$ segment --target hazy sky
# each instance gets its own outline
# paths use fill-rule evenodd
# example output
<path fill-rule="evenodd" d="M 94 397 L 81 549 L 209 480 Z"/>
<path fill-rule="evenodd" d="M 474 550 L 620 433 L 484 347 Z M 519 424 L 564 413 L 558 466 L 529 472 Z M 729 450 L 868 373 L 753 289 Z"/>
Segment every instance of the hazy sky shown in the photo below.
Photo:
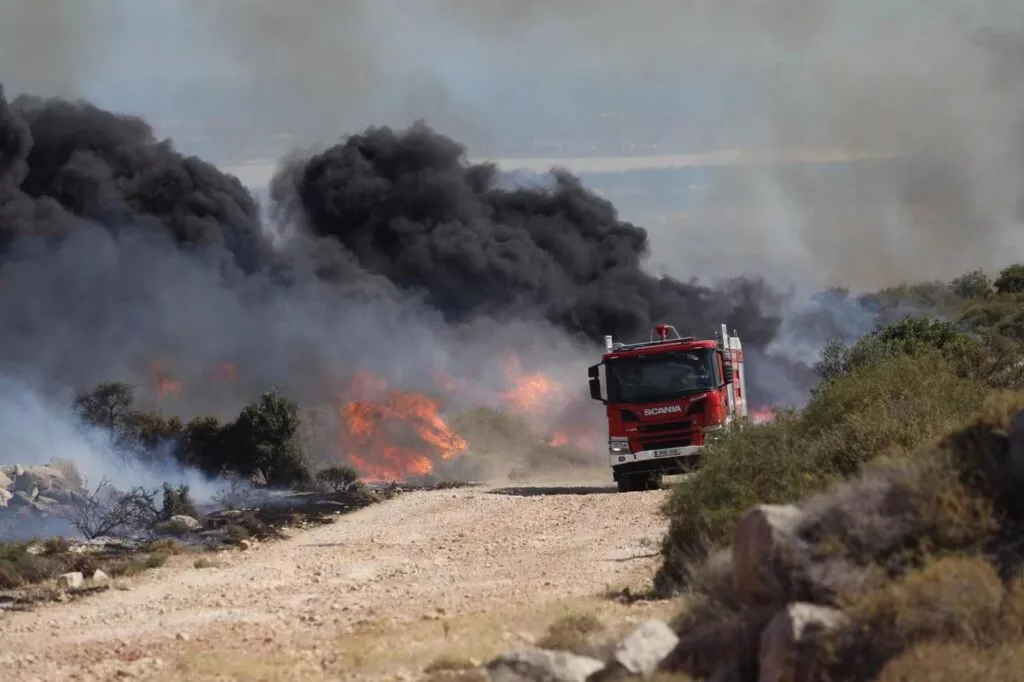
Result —
<path fill-rule="evenodd" d="M 831 173 L 832 184 L 823 184 L 815 172 L 766 170 L 708 188 L 708 205 L 663 237 L 683 239 L 677 260 L 689 267 L 713 261 L 716 271 L 738 267 L 800 273 L 814 280 L 857 286 L 920 277 L 945 277 L 976 266 L 999 268 L 1023 248 L 1020 227 L 1024 188 L 1024 2 L 1012 0 L 472 0 L 0 0 L 0 77 L 10 90 L 87 97 L 104 106 L 143 114 L 186 149 L 217 160 L 244 153 L 277 154 L 291 144 L 328 141 L 371 124 L 404 124 L 420 118 L 469 145 L 471 154 L 531 139 L 570 138 L 581 143 L 677 141 L 688 151 L 799 146 L 902 154 L 911 160 L 884 173 Z M 693 235 L 703 235 L 706 252 L 693 256 Z M 197 133 L 184 125 L 201 117 L 208 126 Z M 275 132 L 298 136 L 275 142 Z"/>

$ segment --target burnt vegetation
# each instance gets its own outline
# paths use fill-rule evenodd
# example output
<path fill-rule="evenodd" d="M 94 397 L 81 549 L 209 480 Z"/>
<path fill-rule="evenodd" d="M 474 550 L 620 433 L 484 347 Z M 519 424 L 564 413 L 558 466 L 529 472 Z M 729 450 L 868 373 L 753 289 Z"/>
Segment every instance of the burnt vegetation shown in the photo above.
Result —
<path fill-rule="evenodd" d="M 1024 326 L 1024 267 L 1014 264 L 992 280 L 977 271 L 948 282 L 897 288 L 870 296 L 882 313 L 913 309 L 931 312 L 893 320 L 850 345 L 834 343 L 821 354 L 821 381 L 803 410 L 783 412 L 772 424 L 739 427 L 711 443 L 701 471 L 675 487 L 665 507 L 671 525 L 662 547 L 663 564 L 654 583 L 657 594 L 687 594 L 687 606 L 674 624 L 684 638 L 732 622 L 745 611 L 733 588 L 731 549 L 734 528 L 747 510 L 759 504 L 799 504 L 802 513 L 783 561 L 787 598 L 841 609 L 848 621 L 812 641 L 817 680 L 904 680 L 1017 679 L 1024 636 L 1024 547 L 1019 538 L 1024 525 L 1024 431 L 1021 427 Z M 757 679 L 757 661 L 741 654 L 731 662 L 736 679 Z"/>

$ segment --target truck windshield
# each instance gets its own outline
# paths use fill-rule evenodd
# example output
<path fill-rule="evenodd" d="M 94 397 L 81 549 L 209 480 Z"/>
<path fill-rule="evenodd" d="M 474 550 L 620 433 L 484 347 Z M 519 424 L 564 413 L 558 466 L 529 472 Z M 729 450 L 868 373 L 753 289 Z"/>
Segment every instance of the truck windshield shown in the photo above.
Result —
<path fill-rule="evenodd" d="M 606 372 L 610 402 L 642 403 L 658 401 L 715 388 L 716 382 L 714 352 L 711 348 L 692 351 L 650 355 L 643 358 L 618 358 L 607 361 Z"/>

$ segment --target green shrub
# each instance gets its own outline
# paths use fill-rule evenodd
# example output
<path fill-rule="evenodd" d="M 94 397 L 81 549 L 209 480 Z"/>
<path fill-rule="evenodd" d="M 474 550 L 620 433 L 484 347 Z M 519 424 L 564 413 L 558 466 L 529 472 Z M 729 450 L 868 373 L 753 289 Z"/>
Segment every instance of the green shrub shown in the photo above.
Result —
<path fill-rule="evenodd" d="M 134 408 L 134 386 L 121 382 L 107 382 L 76 396 L 73 407 L 84 422 L 109 431 L 112 442 L 145 461 L 162 455 L 168 443 L 179 462 L 215 476 L 233 473 L 248 477 L 258 477 L 268 484 L 284 486 L 307 486 L 312 478 L 298 435 L 300 423 L 297 405 L 277 390 L 267 391 L 254 403 L 245 407 L 235 421 L 226 424 L 213 417 L 197 416 L 184 425 L 177 417 L 164 418 L 161 414 L 139 411 Z M 165 488 L 165 502 L 172 502 L 166 508 L 183 510 L 174 513 L 196 516 L 191 501 L 181 497 L 182 489 L 169 492 Z"/>
<path fill-rule="evenodd" d="M 863 337 L 849 348 L 835 342 L 826 346 L 818 371 L 826 381 L 846 375 L 855 370 L 905 355 L 917 355 L 930 351 L 938 351 L 963 376 L 976 376 L 987 354 L 984 345 L 964 334 L 954 323 L 923 317 L 908 317 L 895 324 L 883 327 Z"/>
<path fill-rule="evenodd" d="M 316 481 L 322 486 L 335 492 L 342 491 L 354 486 L 359 480 L 359 473 L 354 467 L 348 466 L 331 466 L 316 473 Z"/>
<path fill-rule="evenodd" d="M 954 279 L 950 283 L 950 287 L 954 294 L 960 298 L 965 299 L 982 299 L 988 296 L 992 292 L 993 286 L 992 280 L 981 270 L 974 270 Z"/>
<path fill-rule="evenodd" d="M 864 464 L 882 455 L 903 454 L 939 437 L 961 423 L 983 399 L 989 389 L 982 383 L 959 375 L 939 351 L 927 350 L 915 355 L 898 355 L 829 381 L 815 393 L 807 407 L 799 413 L 781 414 L 773 423 L 732 429 L 708 445 L 701 469 L 692 477 L 675 486 L 665 508 L 671 524 L 662 546 L 663 565 L 655 581 L 658 592 L 672 592 L 689 582 L 691 566 L 713 547 L 727 545 L 736 522 L 745 510 L 757 504 L 779 504 L 796 502 L 858 472 Z"/>
<path fill-rule="evenodd" d="M 1001 270 L 993 285 L 999 294 L 1015 294 L 1024 293 L 1024 264 L 1015 264 Z"/>
<path fill-rule="evenodd" d="M 163 521 L 169 519 L 173 516 L 180 515 L 198 518 L 199 515 L 194 502 L 190 495 L 189 486 L 185 485 L 179 485 L 176 489 L 167 483 L 163 483 L 163 499 L 160 517 Z"/>

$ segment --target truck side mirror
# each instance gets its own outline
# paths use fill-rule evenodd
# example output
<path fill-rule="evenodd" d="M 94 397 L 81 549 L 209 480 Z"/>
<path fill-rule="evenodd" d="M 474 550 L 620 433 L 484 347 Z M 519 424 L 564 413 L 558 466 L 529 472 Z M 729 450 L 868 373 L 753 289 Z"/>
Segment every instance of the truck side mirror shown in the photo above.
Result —
<path fill-rule="evenodd" d="M 732 360 L 723 355 L 723 379 L 726 384 L 732 383 L 734 379 L 734 366 Z"/>
<path fill-rule="evenodd" d="M 588 368 L 589 385 L 591 398 L 598 401 L 605 402 L 604 396 L 602 391 L 602 387 L 600 373 L 601 363 Z"/>

